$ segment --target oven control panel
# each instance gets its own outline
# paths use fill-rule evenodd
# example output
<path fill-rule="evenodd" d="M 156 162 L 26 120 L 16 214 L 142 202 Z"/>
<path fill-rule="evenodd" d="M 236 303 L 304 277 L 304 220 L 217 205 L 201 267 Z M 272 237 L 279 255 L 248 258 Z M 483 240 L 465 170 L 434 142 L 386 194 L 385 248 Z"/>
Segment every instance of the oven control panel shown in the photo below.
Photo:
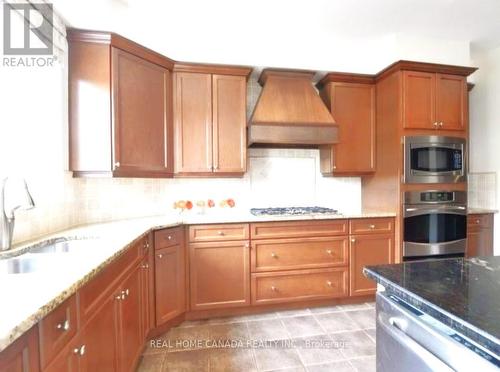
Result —
<path fill-rule="evenodd" d="M 421 192 L 420 195 L 420 201 L 423 202 L 452 202 L 455 200 L 454 196 L 454 192 L 444 192 L 433 191 L 429 192 Z"/>

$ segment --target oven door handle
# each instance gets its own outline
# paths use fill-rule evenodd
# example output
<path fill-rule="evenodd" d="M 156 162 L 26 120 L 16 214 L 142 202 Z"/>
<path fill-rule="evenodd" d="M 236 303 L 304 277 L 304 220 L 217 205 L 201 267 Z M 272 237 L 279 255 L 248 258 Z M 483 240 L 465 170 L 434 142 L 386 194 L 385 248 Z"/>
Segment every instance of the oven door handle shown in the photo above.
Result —
<path fill-rule="evenodd" d="M 432 214 L 447 214 L 466 215 L 466 206 L 446 206 L 441 208 L 433 206 L 434 207 L 404 207 L 404 217 L 409 217 L 421 215 Z"/>

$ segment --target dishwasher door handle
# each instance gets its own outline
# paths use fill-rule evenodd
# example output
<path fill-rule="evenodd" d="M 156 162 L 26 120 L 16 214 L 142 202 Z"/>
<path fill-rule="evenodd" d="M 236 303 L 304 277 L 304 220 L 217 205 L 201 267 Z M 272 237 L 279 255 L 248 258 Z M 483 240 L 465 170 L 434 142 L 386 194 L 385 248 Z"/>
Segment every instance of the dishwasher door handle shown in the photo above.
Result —
<path fill-rule="evenodd" d="M 407 320 L 396 317 L 390 317 L 383 312 L 379 312 L 377 326 L 381 327 L 383 331 L 389 335 L 405 348 L 410 350 L 417 355 L 422 361 L 423 359 L 432 371 L 454 372 L 454 369 L 451 368 L 440 359 L 433 354 L 406 333 L 404 328 L 407 328 Z"/>

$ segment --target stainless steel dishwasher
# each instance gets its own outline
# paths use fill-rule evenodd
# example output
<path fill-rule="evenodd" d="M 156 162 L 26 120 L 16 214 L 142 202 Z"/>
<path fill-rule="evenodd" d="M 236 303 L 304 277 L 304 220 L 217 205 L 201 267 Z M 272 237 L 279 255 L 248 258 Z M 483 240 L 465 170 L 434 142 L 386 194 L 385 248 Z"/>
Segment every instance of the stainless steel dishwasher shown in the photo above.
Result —
<path fill-rule="evenodd" d="M 409 304 L 398 297 L 384 292 L 378 292 L 376 297 L 377 315 L 376 333 L 377 341 L 377 372 L 398 372 L 457 371 L 496 371 L 500 370 L 500 361 L 498 356 L 493 355 L 471 340 Z"/>

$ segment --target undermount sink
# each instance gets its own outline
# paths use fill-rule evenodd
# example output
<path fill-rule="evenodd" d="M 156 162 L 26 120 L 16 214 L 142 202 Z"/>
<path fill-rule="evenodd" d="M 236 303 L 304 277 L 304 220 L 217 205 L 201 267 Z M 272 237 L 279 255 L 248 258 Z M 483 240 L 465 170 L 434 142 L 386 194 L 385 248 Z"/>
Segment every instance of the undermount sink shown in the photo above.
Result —
<path fill-rule="evenodd" d="M 52 270 L 59 264 L 63 264 L 64 257 L 70 257 L 66 255 L 85 253 L 98 245 L 97 238 L 86 238 L 82 239 L 59 239 L 52 241 L 46 241 L 24 250 L 18 256 L 2 259 L 0 259 L 0 275 L 7 274 L 25 274 Z"/>
<path fill-rule="evenodd" d="M 95 244 L 95 239 L 78 239 L 76 240 L 68 240 L 56 242 L 52 244 L 43 246 L 35 247 L 27 251 L 30 253 L 36 254 L 45 253 L 69 253 L 86 249 L 91 249 Z"/>
<path fill-rule="evenodd" d="M 5 274 L 23 274 L 36 272 L 44 269 L 48 269 L 47 261 L 38 258 L 26 257 L 18 257 L 20 258 L 15 258 L 0 260 L 0 275 Z"/>

